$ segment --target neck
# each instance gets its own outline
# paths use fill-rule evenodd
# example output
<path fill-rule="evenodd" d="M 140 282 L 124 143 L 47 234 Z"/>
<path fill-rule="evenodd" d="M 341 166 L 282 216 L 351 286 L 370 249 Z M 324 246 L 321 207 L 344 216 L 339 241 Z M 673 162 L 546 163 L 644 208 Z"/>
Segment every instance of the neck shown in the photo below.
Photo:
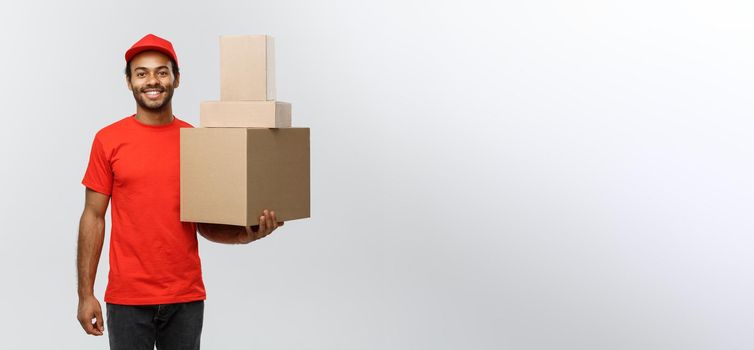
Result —
<path fill-rule="evenodd" d="M 163 125 L 171 123 L 173 121 L 172 106 L 168 104 L 163 108 L 159 110 L 152 110 L 146 109 L 141 106 L 137 104 L 137 111 L 135 115 L 136 120 L 144 124 L 149 125 Z"/>

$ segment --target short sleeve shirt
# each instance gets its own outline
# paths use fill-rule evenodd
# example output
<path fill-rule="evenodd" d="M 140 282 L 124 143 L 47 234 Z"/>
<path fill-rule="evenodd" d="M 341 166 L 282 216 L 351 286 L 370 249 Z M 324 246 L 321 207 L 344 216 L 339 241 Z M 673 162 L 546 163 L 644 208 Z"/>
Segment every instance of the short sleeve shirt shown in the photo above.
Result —
<path fill-rule="evenodd" d="M 190 124 L 174 117 L 170 124 L 157 126 L 142 124 L 132 115 L 99 130 L 93 142 L 88 166 L 82 183 L 88 188 L 111 197 L 111 230 L 109 254 L 110 269 L 105 297 L 105 302 L 128 305 L 141 305 L 174 303 L 201 300 L 206 298 L 202 276 L 195 223 L 180 222 L 179 200 L 180 188 L 180 128 L 192 128 Z"/>

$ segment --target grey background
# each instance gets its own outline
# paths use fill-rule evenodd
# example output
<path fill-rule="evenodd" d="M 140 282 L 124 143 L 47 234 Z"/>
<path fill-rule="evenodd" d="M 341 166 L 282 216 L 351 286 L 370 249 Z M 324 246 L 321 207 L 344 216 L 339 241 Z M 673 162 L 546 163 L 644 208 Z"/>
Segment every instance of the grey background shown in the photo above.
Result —
<path fill-rule="evenodd" d="M 754 348 L 752 202 L 754 191 L 752 96 L 754 85 L 754 6 L 748 1 L 540 1 L 419 1 L 111 2 L 3 2 L 0 7 L 2 125 L 0 129 L 2 238 L 0 259 L 3 348 L 103 349 L 108 338 L 85 336 L 76 320 L 75 246 L 84 190 L 80 184 L 94 132 L 136 110 L 122 75 L 124 50 L 143 35 L 151 32 L 173 41 L 181 63 L 182 81 L 173 101 L 176 115 L 197 125 L 199 101 L 219 99 L 219 35 L 268 33 L 276 37 L 278 99 L 293 103 L 294 125 L 312 127 L 312 219 L 291 222 L 272 236 L 248 246 L 226 246 L 200 241 L 208 297 L 203 344 L 206 349 L 744 349 Z M 95 290 L 101 300 L 106 282 L 107 252 L 105 247 Z"/>

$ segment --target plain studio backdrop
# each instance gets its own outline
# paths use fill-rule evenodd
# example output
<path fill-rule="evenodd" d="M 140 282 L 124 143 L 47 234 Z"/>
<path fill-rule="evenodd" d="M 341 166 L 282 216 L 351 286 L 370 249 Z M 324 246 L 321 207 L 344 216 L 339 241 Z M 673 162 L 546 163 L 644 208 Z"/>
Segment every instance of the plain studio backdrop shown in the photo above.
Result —
<path fill-rule="evenodd" d="M 271 236 L 247 246 L 218 245 L 199 238 L 208 296 L 202 344 L 208 349 L 750 349 L 754 347 L 753 161 L 754 7 L 750 1 L 535 1 L 480 2 L 226 1 L 204 2 L 4 2 L 0 7 L 2 126 L 0 130 L 2 239 L 0 243 L 1 310 L 0 340 L 4 349 L 106 349 L 107 337 L 86 336 L 76 321 L 76 238 L 84 197 L 83 176 L 95 131 L 136 111 L 123 76 L 125 50 L 145 34 L 153 33 L 173 41 L 181 64 L 181 84 L 174 96 L 174 114 L 198 126 L 199 101 L 219 99 L 219 35 L 270 34 L 276 38 L 277 98 L 293 104 L 293 125 L 311 127 L 312 218 L 290 222 Z M 107 239 L 94 290 L 102 302 L 108 267 Z"/>

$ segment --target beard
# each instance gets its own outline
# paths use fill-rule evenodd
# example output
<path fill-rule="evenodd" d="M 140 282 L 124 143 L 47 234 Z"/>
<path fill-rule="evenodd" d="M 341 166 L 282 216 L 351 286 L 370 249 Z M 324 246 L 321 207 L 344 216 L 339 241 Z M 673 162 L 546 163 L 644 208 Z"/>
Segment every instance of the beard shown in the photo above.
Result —
<path fill-rule="evenodd" d="M 169 106 L 172 99 L 173 94 L 174 90 L 172 86 L 168 87 L 165 87 L 161 85 L 153 85 L 149 86 L 145 86 L 139 89 L 134 89 L 133 95 L 138 105 L 144 109 L 154 112 L 160 112 L 164 110 Z M 166 94 L 162 100 L 153 101 L 146 98 L 143 94 L 146 89 L 157 89 Z"/>

